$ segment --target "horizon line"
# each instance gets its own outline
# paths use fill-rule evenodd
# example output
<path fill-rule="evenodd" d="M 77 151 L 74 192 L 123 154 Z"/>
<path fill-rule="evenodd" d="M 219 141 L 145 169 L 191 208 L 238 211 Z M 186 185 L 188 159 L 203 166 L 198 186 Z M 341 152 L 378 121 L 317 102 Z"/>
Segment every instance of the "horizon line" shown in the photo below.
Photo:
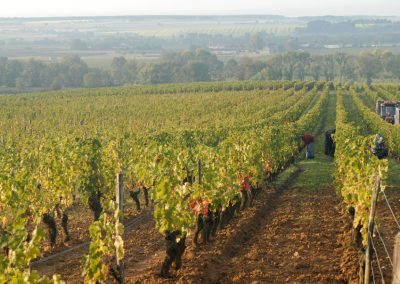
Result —
<path fill-rule="evenodd" d="M 246 16 L 253 17 L 274 17 L 297 18 L 325 17 L 363 17 L 396 18 L 400 18 L 400 15 L 390 15 L 368 14 L 358 14 L 344 15 L 330 14 L 312 15 L 292 16 L 280 14 L 266 14 L 246 13 L 241 14 L 126 14 L 104 15 L 72 15 L 64 16 L 60 15 L 48 16 L 1 16 L 0 14 L 0 19 L 45 19 L 62 18 L 66 19 L 75 18 L 114 18 L 133 17 L 242 17 Z"/>

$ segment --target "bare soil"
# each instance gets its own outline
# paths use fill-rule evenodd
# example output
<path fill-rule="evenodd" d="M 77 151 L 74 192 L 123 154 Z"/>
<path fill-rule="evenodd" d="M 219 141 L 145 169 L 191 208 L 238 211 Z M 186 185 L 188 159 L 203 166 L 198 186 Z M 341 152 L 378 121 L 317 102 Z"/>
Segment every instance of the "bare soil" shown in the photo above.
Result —
<path fill-rule="evenodd" d="M 127 264 L 127 283 L 280 283 L 284 282 L 295 283 L 357 283 L 357 250 L 351 243 L 351 219 L 345 215 L 339 199 L 333 189 L 319 189 L 307 191 L 303 189 L 294 187 L 287 187 L 275 189 L 265 189 L 252 208 L 249 208 L 238 215 L 231 225 L 220 231 L 212 244 L 202 246 L 200 250 L 196 250 L 193 245 L 189 244 L 184 259 L 184 267 L 170 279 L 162 279 L 156 276 L 164 255 L 162 250 L 155 250 L 150 257 L 133 265 Z"/>
<path fill-rule="evenodd" d="M 376 254 L 375 251 L 372 260 L 374 276 L 376 282 L 381 282 L 382 278 L 385 283 L 391 283 L 392 279 L 392 266 L 391 261 L 393 261 L 393 252 L 395 237 L 400 231 L 400 227 L 396 222 L 382 193 L 380 194 L 376 214 L 378 221 L 375 232 L 373 235 L 373 242 L 376 249 Z M 400 188 L 396 187 L 390 187 L 385 192 L 389 203 L 398 222 L 400 221 Z M 380 269 L 378 267 L 378 260 L 379 258 Z M 400 275 L 398 276 L 400 280 Z"/>
<path fill-rule="evenodd" d="M 172 271 L 172 279 L 163 279 L 157 276 L 165 254 L 163 238 L 155 229 L 154 222 L 149 214 L 134 226 L 128 227 L 124 236 L 125 248 L 126 283 L 280 283 L 284 282 L 295 283 L 356 283 L 357 273 L 358 254 L 351 242 L 351 220 L 346 214 L 333 188 L 307 190 L 295 186 L 296 177 L 302 174 L 299 170 L 278 188 L 264 188 L 251 208 L 247 208 L 236 216 L 229 225 L 219 231 L 213 242 L 207 245 L 202 245 L 196 250 L 189 239 L 183 261 L 184 267 L 177 272 Z M 39 263 L 32 267 L 47 275 L 58 273 L 69 283 L 82 283 L 82 279 L 80 270 L 82 255 L 87 252 L 87 246 L 82 246 L 78 249 Z"/>

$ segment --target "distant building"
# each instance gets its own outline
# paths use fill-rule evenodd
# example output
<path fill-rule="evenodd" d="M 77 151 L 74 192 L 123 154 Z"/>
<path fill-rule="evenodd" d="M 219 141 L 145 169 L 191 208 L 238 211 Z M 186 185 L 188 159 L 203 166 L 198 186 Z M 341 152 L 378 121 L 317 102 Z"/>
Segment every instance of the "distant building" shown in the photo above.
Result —
<path fill-rule="evenodd" d="M 329 49 L 337 49 L 341 47 L 341 45 L 337 44 L 327 44 L 329 45 L 324 45 L 324 48 Z"/>

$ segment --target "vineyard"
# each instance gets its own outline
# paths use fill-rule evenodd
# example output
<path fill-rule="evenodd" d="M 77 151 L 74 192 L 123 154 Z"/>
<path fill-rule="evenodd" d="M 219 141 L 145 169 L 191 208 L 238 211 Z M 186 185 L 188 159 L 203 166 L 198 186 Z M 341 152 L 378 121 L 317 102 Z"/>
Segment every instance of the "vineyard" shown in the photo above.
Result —
<path fill-rule="evenodd" d="M 340 84 L 317 82 L 257 81 L 251 82 L 200 83 L 61 91 L 35 94 L 5 95 L 0 97 L 0 248 L 0 283 L 147 283 L 247 283 L 284 282 L 355 283 L 365 278 L 390 282 L 392 278 L 394 239 L 399 230 L 400 127 L 385 122 L 374 111 L 377 99 L 400 100 L 400 87 L 393 84 Z M 317 156 L 311 160 L 305 159 L 302 137 L 306 133 L 314 134 Z M 324 155 L 324 133 L 330 129 L 337 129 L 333 136 L 336 146 L 334 158 Z M 389 151 L 388 157 L 380 160 L 372 151 L 377 133 L 381 134 Z"/>

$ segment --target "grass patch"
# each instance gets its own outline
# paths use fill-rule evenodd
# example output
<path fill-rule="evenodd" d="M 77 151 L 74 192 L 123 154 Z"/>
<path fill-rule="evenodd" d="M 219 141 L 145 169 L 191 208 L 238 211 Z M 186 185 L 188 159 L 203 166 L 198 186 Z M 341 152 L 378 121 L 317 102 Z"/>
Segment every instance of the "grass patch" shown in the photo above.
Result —
<path fill-rule="evenodd" d="M 326 109 L 326 113 L 323 115 L 321 129 L 323 130 L 321 134 L 315 136 L 315 158 L 311 160 L 305 160 L 305 151 L 303 151 L 297 161 L 279 176 L 276 183 L 278 186 L 285 183 L 293 174 L 297 169 L 301 169 L 302 172 L 297 176 L 295 180 L 289 183 L 291 188 L 301 188 L 302 191 L 314 191 L 315 189 L 326 188 L 332 188 L 334 184 L 333 174 L 334 167 L 333 158 L 329 157 L 324 154 L 324 130 L 334 128 L 335 126 L 335 96 L 332 92 L 328 100 L 328 104 Z"/>
<path fill-rule="evenodd" d="M 391 158 L 389 160 L 389 167 L 388 178 L 387 183 L 388 187 L 395 188 L 400 188 L 400 163 L 397 161 Z"/>

